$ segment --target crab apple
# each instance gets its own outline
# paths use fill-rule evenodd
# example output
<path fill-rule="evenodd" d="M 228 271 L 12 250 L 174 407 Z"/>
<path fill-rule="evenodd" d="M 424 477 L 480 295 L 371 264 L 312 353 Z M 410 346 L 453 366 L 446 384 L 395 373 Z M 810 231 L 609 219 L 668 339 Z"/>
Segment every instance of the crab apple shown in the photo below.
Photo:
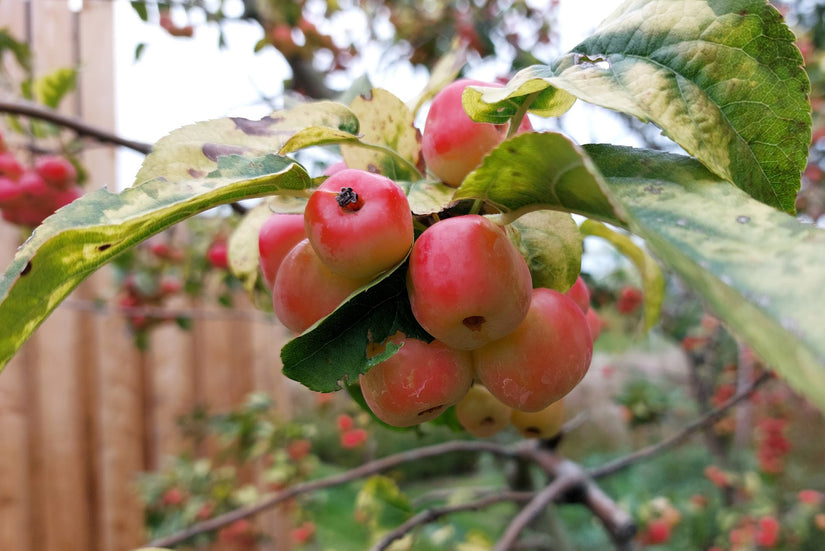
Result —
<path fill-rule="evenodd" d="M 603 323 L 601 318 L 597 312 L 592 309 L 588 309 L 586 313 L 586 319 L 591 332 L 591 337 L 594 342 L 598 339 L 601 333 Z"/>
<path fill-rule="evenodd" d="M 412 214 L 406 196 L 401 188 L 392 180 L 383 176 L 356 169 L 343 169 L 329 177 L 310 197 L 305 207 L 304 218 L 307 237 L 321 260 L 333 271 L 350 278 L 373 277 L 401 262 L 409 251 L 414 239 Z"/>
<path fill-rule="evenodd" d="M 498 399 L 516 409 L 524 411 L 539 411 L 560 399 L 571 391 L 584 376 L 589 367 L 592 355 L 593 343 L 585 315 L 570 297 L 557 291 L 544 288 L 533 289 L 529 311 L 521 324 L 511 333 L 478 349 L 472 351 L 477 377 Z"/>
<path fill-rule="evenodd" d="M 410 255 L 407 277 L 407 287 L 412 310 L 416 319 L 426 331 L 449 346 L 464 350 L 471 350 L 502 337 L 513 331 L 525 317 L 530 304 L 532 285 L 531 276 L 526 262 L 500 226 L 480 215 L 465 215 L 441 220 L 425 230 L 416 241 Z"/>
<path fill-rule="evenodd" d="M 642 291 L 637 287 L 630 285 L 626 285 L 619 290 L 619 292 L 616 303 L 616 307 L 619 312 L 623 314 L 631 314 L 637 310 L 642 305 L 643 299 Z"/>
<path fill-rule="evenodd" d="M 24 174 L 25 170 L 22 165 L 14 155 L 13 153 L 7 151 L 0 153 L 0 176 L 4 176 L 12 180 L 17 180 Z"/>
<path fill-rule="evenodd" d="M 65 189 L 76 181 L 77 177 L 77 172 L 73 164 L 64 157 L 55 155 L 47 155 L 37 159 L 34 169 L 50 187 L 57 189 Z"/>
<path fill-rule="evenodd" d="M 5 208 L 10 207 L 16 203 L 21 193 L 20 186 L 13 180 L 5 176 L 0 176 L 0 208 Z"/>
<path fill-rule="evenodd" d="M 297 244 L 284 259 L 278 271 L 273 285 L 272 294 L 274 312 L 284 326 L 297 333 L 302 333 L 316 322 L 329 314 L 356 290 L 369 282 L 370 278 L 349 278 L 333 272 L 321 261 L 306 238 Z"/>
<path fill-rule="evenodd" d="M 555 436 L 561 431 L 564 419 L 564 411 L 563 398 L 538 411 L 532 412 L 518 410 L 514 409 L 510 418 L 510 422 L 523 437 L 530 438 L 549 439 Z"/>
<path fill-rule="evenodd" d="M 303 214 L 275 213 L 265 221 L 260 230 L 258 242 L 261 268 L 265 282 L 271 290 L 279 267 L 284 258 L 297 243 L 306 238 Z"/>
<path fill-rule="evenodd" d="M 581 308 L 583 312 L 587 313 L 590 308 L 590 295 L 589 290 L 585 282 L 581 276 L 578 276 L 574 284 L 566 293 Z"/>
<path fill-rule="evenodd" d="M 490 437 L 504 429 L 510 424 L 511 408 L 498 400 L 484 386 L 476 384 L 471 387 L 467 393 L 455 406 L 456 417 L 460 425 L 471 435 L 482 438 Z"/>
<path fill-rule="evenodd" d="M 446 184 L 457 188 L 467 175 L 480 164 L 484 156 L 503 141 L 507 136 L 509 124 L 482 123 L 473 121 L 465 111 L 462 102 L 462 95 L 467 86 L 501 87 L 500 84 L 467 79 L 462 79 L 453 82 L 444 88 L 434 97 L 428 112 L 422 136 L 422 155 L 429 170 Z M 525 117 L 519 127 L 519 133 L 532 130 L 530 121 Z"/>
<path fill-rule="evenodd" d="M 364 398 L 371 411 L 381 420 L 390 425 L 398 427 L 408 427 L 434 419 L 465 396 L 473 381 L 472 357 L 468 352 L 454 349 L 437 340 L 427 342 L 397 334 L 388 341 L 402 345 L 393 356 L 374 366 L 359 377 L 360 385 Z"/>
<path fill-rule="evenodd" d="M 226 240 L 223 238 L 216 238 L 210 245 L 206 253 L 207 259 L 214 268 L 221 269 L 227 269 L 229 265 L 228 256 L 228 246 Z"/>

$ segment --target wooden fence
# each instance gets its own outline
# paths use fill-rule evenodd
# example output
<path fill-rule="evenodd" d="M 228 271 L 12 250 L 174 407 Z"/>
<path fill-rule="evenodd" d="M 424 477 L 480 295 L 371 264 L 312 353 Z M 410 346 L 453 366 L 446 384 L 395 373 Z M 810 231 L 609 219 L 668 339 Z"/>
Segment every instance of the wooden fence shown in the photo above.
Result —
<path fill-rule="evenodd" d="M 0 374 L 0 551 L 124 551 L 144 544 L 142 509 L 133 487 L 136 474 L 159 467 L 166 456 L 181 451 L 182 441 L 176 430 L 176 418 L 199 404 L 214 410 L 238 405 L 251 390 L 273 394 L 283 414 L 289 412 L 288 396 L 280 374 L 279 351 L 285 330 L 260 316 L 239 296 L 241 316 L 209 302 L 182 305 L 201 311 L 188 332 L 171 325 L 153 329 L 149 350 L 141 352 L 135 347 L 123 316 L 114 309 L 94 310 L 76 307 L 94 298 L 112 294 L 111 273 L 104 268 L 85 282 L 50 316 Z M 67 0 L 0 0 L 0 27 L 8 27 L 17 38 L 26 39 L 35 55 L 35 75 L 44 74 L 58 67 L 81 66 L 77 92 L 63 102 L 63 111 L 106 129 L 115 129 L 113 90 L 113 2 L 86 0 L 80 12 L 70 12 Z M 85 152 L 83 162 L 89 170 L 89 189 L 115 183 L 115 151 L 102 146 Z M 0 270 L 8 266 L 21 237 L 18 229 L 0 221 Z M 273 513 L 259 519 L 260 528 L 279 540 L 284 522 Z"/>

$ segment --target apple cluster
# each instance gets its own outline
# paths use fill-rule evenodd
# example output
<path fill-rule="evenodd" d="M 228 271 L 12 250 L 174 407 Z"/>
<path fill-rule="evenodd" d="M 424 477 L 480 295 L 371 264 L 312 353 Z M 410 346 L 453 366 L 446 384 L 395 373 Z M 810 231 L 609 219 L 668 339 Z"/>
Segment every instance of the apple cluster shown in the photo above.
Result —
<path fill-rule="evenodd" d="M 0 213 L 5 220 L 13 224 L 26 227 L 36 227 L 47 217 L 63 206 L 73 201 L 82 195 L 82 191 L 77 185 L 77 173 L 75 167 L 65 157 L 54 155 L 45 155 L 37 158 L 33 167 L 25 167 L 12 152 L 6 149 L 0 139 Z"/>
<path fill-rule="evenodd" d="M 283 325 L 299 334 L 333 311 L 354 292 L 404 261 L 409 307 L 415 319 L 432 340 L 421 340 L 399 332 L 382 342 L 369 342 L 365 357 L 376 357 L 392 343 L 398 350 L 358 377 L 366 404 L 379 419 L 392 426 L 407 427 L 434 419 L 454 404 L 460 421 L 473 435 L 486 436 L 511 423 L 526 435 L 545 438 L 557 432 L 561 422 L 561 399 L 581 381 L 589 367 L 593 348 L 593 337 L 587 317 L 589 295 L 581 278 L 567 294 L 548 288 L 534 288 L 529 266 L 502 226 L 480 213 L 439 218 L 416 235 L 410 206 L 400 185 L 387 177 L 360 170 L 339 167 L 310 195 L 303 214 L 273 214 L 259 232 L 260 262 L 264 280 L 272 291 L 273 310 Z M 458 186 L 490 150 L 506 139 L 508 126 L 473 122 L 462 108 L 461 95 L 467 85 L 486 83 L 464 80 L 451 84 L 434 98 L 422 137 L 422 152 L 429 171 L 450 186 Z M 530 131 L 529 120 L 518 131 Z"/>

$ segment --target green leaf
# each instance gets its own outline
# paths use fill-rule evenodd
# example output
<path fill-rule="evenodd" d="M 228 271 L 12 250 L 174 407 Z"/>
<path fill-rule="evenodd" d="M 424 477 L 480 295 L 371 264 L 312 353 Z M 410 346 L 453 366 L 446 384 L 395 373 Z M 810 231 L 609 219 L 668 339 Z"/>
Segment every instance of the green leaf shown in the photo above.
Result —
<path fill-rule="evenodd" d="M 60 68 L 33 81 L 33 91 L 35 99 L 41 103 L 53 109 L 57 108 L 61 100 L 70 92 L 76 88 L 77 74 L 77 70 L 66 68 Z"/>
<path fill-rule="evenodd" d="M 543 210 L 529 213 L 517 219 L 513 224 L 516 234 L 514 240 L 522 255 L 526 260 L 531 273 L 534 288 L 543 287 L 565 292 L 574 284 L 581 270 L 581 260 L 583 249 L 583 238 L 578 226 L 569 213 Z"/>
<path fill-rule="evenodd" d="M 20 68 L 27 72 L 31 70 L 31 51 L 26 43 L 16 40 L 7 28 L 0 28 L 0 58 L 2 58 L 7 51 L 12 54 Z"/>
<path fill-rule="evenodd" d="M 344 144 L 341 147 L 342 156 L 348 167 L 376 172 L 395 180 L 420 180 L 423 169 L 423 159 L 421 155 L 420 132 L 415 126 L 415 114 L 397 97 L 384 89 L 373 89 L 369 96 L 357 96 L 350 106 L 360 122 L 360 141 L 366 144 L 381 146 L 394 151 L 398 155 L 390 155 Z M 398 157 L 405 161 L 399 164 Z"/>
<path fill-rule="evenodd" d="M 242 170 L 228 159 L 215 176 L 171 182 L 163 179 L 151 180 L 117 194 L 102 189 L 89 193 L 60 210 L 37 228 L 30 238 L 18 251 L 10 266 L 0 280 L 0 325 L 3 329 L 3 337 L 0 341 L 0 369 L 4 366 L 35 329 L 80 282 L 115 256 L 151 236 L 187 218 L 221 204 L 278 193 L 297 193 L 311 185 L 312 181 L 302 167 L 286 157 L 269 156 L 258 160 L 246 159 L 246 169 Z M 232 176 L 217 176 L 220 171 Z"/>
<path fill-rule="evenodd" d="M 528 212 L 541 209 L 551 209 L 568 211 L 618 224 L 623 217 L 618 206 L 612 204 L 605 192 L 601 175 L 581 148 L 561 134 L 549 133 L 525 133 L 506 140 L 485 157 L 480 167 L 469 174 L 454 195 L 454 199 L 476 199 L 484 201 L 505 213 L 505 222 L 511 221 Z"/>
<path fill-rule="evenodd" d="M 594 35 L 548 66 L 533 66 L 520 73 L 503 89 L 487 88 L 468 105 L 474 116 L 484 119 L 499 109 L 506 110 L 530 93 L 547 94 L 546 88 L 553 87 L 588 102 L 652 121 L 678 144 L 720 177 L 733 183 L 761 202 L 792 213 L 810 142 L 809 82 L 793 35 L 774 7 L 762 0 L 629 0 L 599 26 Z M 481 101 L 491 104 L 482 109 Z"/>
<path fill-rule="evenodd" d="M 217 168 L 217 161 L 221 156 L 240 155 L 246 157 L 259 158 L 277 151 L 299 130 L 312 126 L 327 127 L 354 135 L 358 130 L 358 120 L 346 106 L 333 102 L 321 101 L 312 103 L 302 104 L 287 110 L 275 112 L 258 120 L 252 120 L 239 117 L 224 118 L 192 124 L 175 130 L 157 142 L 151 155 L 146 158 L 134 182 L 139 183 L 158 178 L 174 181 L 195 180 L 203 178 Z"/>
<path fill-rule="evenodd" d="M 659 266 L 653 258 L 627 235 L 613 230 L 601 223 L 593 220 L 585 220 L 581 226 L 581 232 L 586 235 L 597 236 L 604 239 L 613 245 L 617 250 L 631 261 L 638 271 L 641 278 L 644 297 L 644 308 L 645 330 L 652 328 L 658 321 L 665 294 L 665 284 L 663 275 Z"/>
<path fill-rule="evenodd" d="M 545 79 L 547 69 L 543 66 L 532 66 L 519 71 L 507 84 L 504 88 L 483 87 L 473 86 L 467 88 L 462 95 L 462 101 L 466 111 L 475 121 L 499 124 L 507 123 L 525 102 L 529 102 L 529 110 L 536 115 L 544 117 L 558 117 L 570 109 L 576 100 L 576 96 L 559 88 L 552 88 Z"/>
<path fill-rule="evenodd" d="M 140 19 L 144 22 L 148 22 L 148 11 L 147 6 L 145 0 L 134 0 L 129 2 L 130 4 L 137 14 Z"/>
<path fill-rule="evenodd" d="M 371 367 L 389 357 L 396 351 L 397 347 L 391 346 L 381 355 L 368 359 L 366 353 L 368 343 L 381 343 L 400 330 L 406 336 L 429 341 L 433 339 L 416 322 L 410 307 L 406 287 L 406 262 L 385 276 L 358 291 L 332 313 L 303 334 L 284 345 L 281 352 L 284 374 L 314 391 L 329 392 L 341 389 L 341 383 L 354 382 Z"/>
<path fill-rule="evenodd" d="M 584 147 L 604 176 L 610 194 L 624 206 L 630 230 L 645 239 L 647 246 L 656 257 L 671 268 L 694 290 L 703 296 L 708 304 L 733 332 L 742 338 L 796 390 L 825 411 L 825 325 L 821 323 L 822 291 L 825 287 L 825 265 L 821 262 L 825 247 L 825 232 L 754 200 L 740 190 L 724 183 L 693 159 L 683 156 L 603 145 Z"/>
<path fill-rule="evenodd" d="M 390 173 L 403 175 L 405 178 L 421 176 L 417 168 L 395 150 L 385 145 L 365 142 L 362 138 L 345 131 L 326 127 L 309 127 L 298 131 L 281 147 L 279 154 L 286 154 L 310 147 L 329 145 L 339 145 L 348 151 L 349 161 L 345 163 L 350 168 L 357 168 L 375 173 L 385 174 L 382 170 Z M 361 155 L 354 152 L 358 149 L 362 149 Z M 375 163 L 379 163 L 384 168 L 380 168 Z"/>

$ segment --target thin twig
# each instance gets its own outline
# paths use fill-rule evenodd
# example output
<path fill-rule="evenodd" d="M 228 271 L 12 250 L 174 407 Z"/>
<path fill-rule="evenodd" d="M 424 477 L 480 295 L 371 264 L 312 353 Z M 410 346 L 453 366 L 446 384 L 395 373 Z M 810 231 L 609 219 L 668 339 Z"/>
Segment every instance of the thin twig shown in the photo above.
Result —
<path fill-rule="evenodd" d="M 111 132 L 89 124 L 77 118 L 65 115 L 56 111 L 32 102 L 24 101 L 14 101 L 0 100 L 0 112 L 29 117 L 45 121 L 70 129 L 80 136 L 93 138 L 101 142 L 122 146 L 144 154 L 151 153 L 152 146 L 145 143 L 126 139 Z"/>
<path fill-rule="evenodd" d="M 417 527 L 434 521 L 444 516 L 459 512 L 480 510 L 496 504 L 508 501 L 519 502 L 531 500 L 536 494 L 532 492 L 498 492 L 475 500 L 464 503 L 427 509 L 415 515 L 399 526 L 386 534 L 372 547 L 369 551 L 383 551 L 389 548 L 393 542 L 403 537 Z"/>
<path fill-rule="evenodd" d="M 566 492 L 582 481 L 579 468 L 578 472 L 572 470 L 566 471 L 558 476 L 548 485 L 536 494 L 530 502 L 512 519 L 503 535 L 497 542 L 491 551 L 505 551 L 511 548 L 525 528 L 539 515 L 544 511 L 549 504 L 560 499 Z"/>
<path fill-rule="evenodd" d="M 698 431 L 715 423 L 725 415 L 727 411 L 743 400 L 749 397 L 760 386 L 772 378 L 772 372 L 765 372 L 746 388 L 736 394 L 723 404 L 690 423 L 677 433 L 668 438 L 642 449 L 602 465 L 589 471 L 590 478 L 596 479 L 613 474 L 643 460 L 662 453 L 681 444 Z"/>

